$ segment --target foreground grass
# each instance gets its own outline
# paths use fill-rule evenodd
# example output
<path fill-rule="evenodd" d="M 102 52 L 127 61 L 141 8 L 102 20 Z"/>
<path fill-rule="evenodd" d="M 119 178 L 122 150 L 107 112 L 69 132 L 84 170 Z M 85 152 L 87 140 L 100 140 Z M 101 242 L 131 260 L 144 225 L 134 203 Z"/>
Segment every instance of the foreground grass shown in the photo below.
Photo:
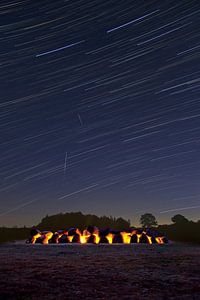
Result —
<path fill-rule="evenodd" d="M 180 244 L 156 245 L 135 244 L 131 245 L 78 245 L 74 244 L 58 245 L 36 245 L 14 244 L 4 244 L 0 246 L 0 295 L 1 299 L 90 299 L 182 299 L 200 299 L 200 246 L 196 246 Z"/>

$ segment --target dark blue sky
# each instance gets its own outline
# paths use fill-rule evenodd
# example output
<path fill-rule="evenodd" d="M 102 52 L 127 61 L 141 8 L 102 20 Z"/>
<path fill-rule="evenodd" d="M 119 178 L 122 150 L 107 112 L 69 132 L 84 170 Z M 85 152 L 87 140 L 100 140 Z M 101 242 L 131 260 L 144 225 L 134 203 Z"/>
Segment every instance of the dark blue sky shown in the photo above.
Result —
<path fill-rule="evenodd" d="M 185 0 L 169 1 L 120 0 L 110 1 L 96 0 L 40 1 L 26 0 L 18 1 L 2 0 L 0 6 L 0 83 L 1 87 L 0 110 L 0 152 L 0 225 L 31 225 L 38 222 L 44 215 L 69 211 L 120 216 L 131 219 L 133 224 L 137 224 L 141 213 L 152 212 L 160 223 L 169 222 L 173 214 L 180 213 L 193 220 L 200 219 L 200 187 L 199 183 L 200 169 L 200 99 L 200 1 Z"/>

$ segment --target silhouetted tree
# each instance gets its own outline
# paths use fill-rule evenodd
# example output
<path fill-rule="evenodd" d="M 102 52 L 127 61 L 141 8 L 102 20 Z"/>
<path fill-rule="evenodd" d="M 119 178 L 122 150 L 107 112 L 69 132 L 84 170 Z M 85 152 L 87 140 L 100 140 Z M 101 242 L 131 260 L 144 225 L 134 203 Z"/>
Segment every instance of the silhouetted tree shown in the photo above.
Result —
<path fill-rule="evenodd" d="M 142 226 L 142 227 L 146 228 L 154 226 L 157 226 L 157 222 L 155 216 L 150 213 L 144 213 L 146 214 L 142 215 L 141 214 L 140 223 Z"/>
<path fill-rule="evenodd" d="M 189 222 L 189 220 L 182 215 L 178 214 L 174 216 L 171 218 L 171 219 L 173 223 L 178 224 L 183 224 Z"/>

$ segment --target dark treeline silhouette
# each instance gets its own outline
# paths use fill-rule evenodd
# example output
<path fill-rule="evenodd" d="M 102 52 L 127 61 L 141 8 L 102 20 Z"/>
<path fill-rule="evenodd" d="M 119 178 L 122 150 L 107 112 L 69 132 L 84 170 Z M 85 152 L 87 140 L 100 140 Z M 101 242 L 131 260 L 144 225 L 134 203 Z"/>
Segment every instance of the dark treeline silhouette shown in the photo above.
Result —
<path fill-rule="evenodd" d="M 105 216 L 99 217 L 95 215 L 89 214 L 85 215 L 80 212 L 72 212 L 70 213 L 62 213 L 50 216 L 44 217 L 39 224 L 35 225 L 38 229 L 43 230 L 47 230 L 56 231 L 62 229 L 66 229 L 72 227 L 78 228 L 81 230 L 85 229 L 89 225 L 98 227 L 103 229 L 106 228 L 110 228 L 116 230 L 124 230 L 129 229 L 130 225 L 130 221 L 125 220 L 122 218 L 109 217 Z M 196 243 L 200 244 L 200 220 L 196 222 L 188 220 L 184 216 L 180 215 L 176 215 L 171 219 L 173 223 L 168 225 L 160 225 L 156 226 L 157 222 L 154 216 L 151 213 L 147 213 L 141 216 L 140 222 L 143 228 L 152 227 L 156 229 L 170 240 L 174 241 L 192 243 Z M 0 243 L 5 242 L 17 240 L 25 240 L 29 235 L 31 228 L 24 227 L 22 228 L 12 228 L 0 227 Z"/>
<path fill-rule="evenodd" d="M 78 228 L 81 230 L 85 229 L 88 225 L 95 226 L 101 228 L 124 229 L 128 229 L 130 226 L 130 222 L 120 217 L 116 218 L 111 216 L 109 217 L 105 216 L 99 217 L 95 215 L 89 214 L 85 215 L 80 212 L 72 212 L 70 213 L 62 213 L 50 216 L 44 217 L 39 224 L 35 225 L 38 229 L 43 230 L 47 230 L 56 231 L 62 229 L 66 229 L 72 227 Z M 27 227 L 20 228 L 14 227 L 12 228 L 0 227 L 0 243 L 4 242 L 8 242 L 18 240 L 22 240 L 26 239 L 29 235 L 31 228 L 25 228 Z"/>
<path fill-rule="evenodd" d="M 9 242 L 17 240 L 22 240 L 26 239 L 30 232 L 30 228 L 25 227 L 21 228 L 14 227 L 12 228 L 0 227 L 0 243 L 7 242 Z"/>
<path fill-rule="evenodd" d="M 165 225 L 160 225 L 157 227 L 159 231 L 160 232 L 167 236 L 169 240 L 183 242 L 192 243 L 196 243 L 200 244 L 200 220 L 196 221 L 198 222 L 191 221 L 187 219 L 183 216 L 178 214 L 171 218 L 173 224 Z"/>
<path fill-rule="evenodd" d="M 89 214 L 85 215 L 80 212 L 72 212 L 70 213 L 62 213 L 50 216 L 48 216 L 44 217 L 41 221 L 36 227 L 41 230 L 48 230 L 55 231 L 60 229 L 64 229 L 72 227 L 78 228 L 81 230 L 85 229 L 86 227 L 90 225 L 92 226 L 96 226 L 103 229 L 104 228 L 121 229 L 128 229 L 130 226 L 130 222 L 120 217 L 121 218 L 117 218 L 110 216 L 111 217 L 103 216 L 99 217 L 95 215 Z"/>
<path fill-rule="evenodd" d="M 157 222 L 155 216 L 154 216 L 150 213 L 146 213 L 140 217 L 140 224 L 141 224 L 143 228 L 148 228 L 152 227 L 156 229 L 170 240 L 174 241 L 192 243 L 196 243 L 200 244 L 200 220 L 196 222 L 192 221 L 189 220 L 182 215 L 178 214 L 172 217 L 171 219 L 173 223 L 172 224 L 160 225 L 157 226 Z"/>

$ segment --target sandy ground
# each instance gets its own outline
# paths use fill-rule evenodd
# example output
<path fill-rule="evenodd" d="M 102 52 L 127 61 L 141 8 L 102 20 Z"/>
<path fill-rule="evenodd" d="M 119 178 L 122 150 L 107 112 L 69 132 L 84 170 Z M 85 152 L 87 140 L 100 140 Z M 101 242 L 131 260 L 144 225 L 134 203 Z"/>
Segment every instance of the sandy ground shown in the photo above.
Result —
<path fill-rule="evenodd" d="M 21 243 L 16 244 L 8 244 L 0 245 L 0 299 L 25 299 L 29 300 L 34 299 L 90 299 L 119 299 L 149 299 L 147 300 L 156 299 L 200 299 L 200 246 L 183 245 L 179 244 L 155 245 L 136 244 L 128 245 L 78 245 L 74 244 L 58 245 L 28 245 Z"/>

